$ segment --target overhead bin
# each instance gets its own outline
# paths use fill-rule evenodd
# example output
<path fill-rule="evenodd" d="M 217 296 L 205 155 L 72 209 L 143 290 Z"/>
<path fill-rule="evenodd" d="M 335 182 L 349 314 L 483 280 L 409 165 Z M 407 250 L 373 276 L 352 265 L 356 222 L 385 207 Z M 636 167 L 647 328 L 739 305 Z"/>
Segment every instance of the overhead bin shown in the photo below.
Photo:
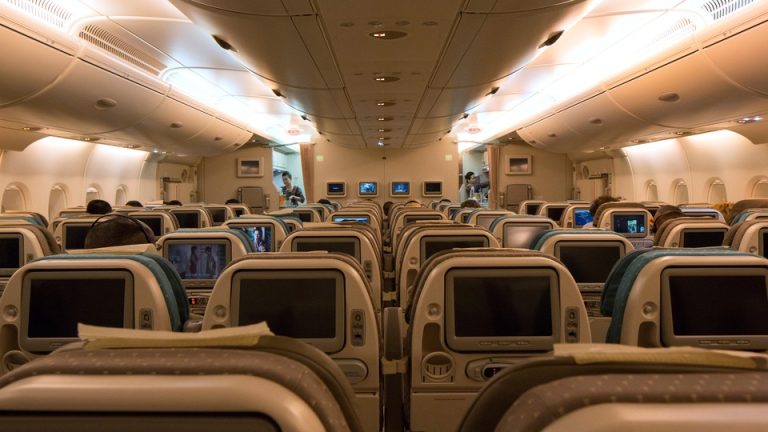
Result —
<path fill-rule="evenodd" d="M 741 32 L 735 37 L 724 40 L 716 44 L 704 48 L 703 53 L 714 66 L 730 80 L 745 88 L 768 97 L 768 56 L 764 55 L 762 51 L 768 38 L 768 23 L 763 22 Z"/>
<path fill-rule="evenodd" d="M 565 3 L 573 3 L 575 0 L 485 0 L 470 0 L 465 8 L 465 12 L 482 13 L 488 13 L 492 12 L 499 13 L 503 13 L 527 11 L 535 9 L 546 8 L 559 5 Z"/>
<path fill-rule="evenodd" d="M 410 132 L 412 134 L 439 133 L 445 134 L 450 130 L 454 121 L 459 119 L 451 115 L 451 117 L 427 118 L 414 118 Z"/>

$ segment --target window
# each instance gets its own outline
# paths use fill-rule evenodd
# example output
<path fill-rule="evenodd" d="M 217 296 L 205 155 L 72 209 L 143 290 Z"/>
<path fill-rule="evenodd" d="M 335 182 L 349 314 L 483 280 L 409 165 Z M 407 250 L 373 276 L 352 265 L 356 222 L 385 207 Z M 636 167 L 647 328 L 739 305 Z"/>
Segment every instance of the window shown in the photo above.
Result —
<path fill-rule="evenodd" d="M 645 199 L 647 201 L 657 201 L 659 200 L 658 195 L 658 189 L 656 184 L 653 180 L 649 180 L 646 184 Z"/>
<path fill-rule="evenodd" d="M 51 188 L 49 196 L 48 214 L 51 221 L 57 217 L 60 212 L 68 207 L 68 202 L 66 186 L 60 184 L 56 184 Z"/>
<path fill-rule="evenodd" d="M 720 178 L 712 179 L 709 185 L 707 202 L 712 203 L 718 203 L 727 201 L 727 194 L 724 182 Z"/>
<path fill-rule="evenodd" d="M 687 184 L 684 180 L 678 179 L 673 182 L 673 203 L 676 205 L 687 203 L 690 201 L 689 196 Z"/>
<path fill-rule="evenodd" d="M 20 184 L 10 184 L 5 189 L 3 193 L 1 206 L 3 212 L 10 211 L 22 211 L 26 210 L 26 200 L 24 192 Z"/>

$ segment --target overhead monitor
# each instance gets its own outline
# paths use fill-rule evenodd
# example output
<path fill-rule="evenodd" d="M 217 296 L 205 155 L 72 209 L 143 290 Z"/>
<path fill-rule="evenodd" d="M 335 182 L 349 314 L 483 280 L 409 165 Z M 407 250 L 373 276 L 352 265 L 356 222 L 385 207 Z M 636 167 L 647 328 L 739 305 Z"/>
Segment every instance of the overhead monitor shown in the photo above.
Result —
<path fill-rule="evenodd" d="M 133 328 L 133 314 L 134 284 L 132 274 L 124 270 L 89 271 L 85 273 L 74 271 L 52 271 L 34 270 L 25 274 L 22 284 L 20 323 L 20 347 L 26 352 L 47 353 L 65 344 L 78 340 L 77 324 L 81 323 L 106 327 Z"/>
<path fill-rule="evenodd" d="M 661 279 L 661 311 L 662 341 L 665 346 L 673 346 L 684 345 L 725 349 L 768 350 L 768 299 L 766 281 L 766 272 L 764 268 L 734 267 L 724 272 L 722 268 L 671 268 L 663 271 Z"/>
<path fill-rule="evenodd" d="M 19 233 L 0 233 L 0 277 L 10 277 L 17 269 L 21 267 L 24 262 L 24 237 Z"/>
<path fill-rule="evenodd" d="M 232 324 L 242 326 L 266 321 L 271 331 L 277 335 L 290 337 L 302 340 L 328 353 L 338 352 L 343 348 L 345 339 L 345 307 L 344 276 L 339 270 L 310 270 L 264 271 L 237 271 L 232 280 L 231 303 Z"/>
<path fill-rule="evenodd" d="M 251 242 L 255 253 L 266 252 L 275 252 L 275 242 L 273 230 L 273 225 L 268 223 L 261 223 L 233 224 L 231 223 L 227 226 L 231 229 L 236 229 L 242 231 Z"/>
<path fill-rule="evenodd" d="M 158 238 L 164 235 L 164 218 L 160 215 L 154 214 L 156 215 L 137 215 L 131 216 L 147 225 L 152 231 L 157 238 Z"/>
<path fill-rule="evenodd" d="M 311 251 L 325 251 L 343 253 L 355 258 L 359 262 L 361 261 L 360 242 L 358 238 L 352 237 L 336 237 L 324 236 L 308 237 L 301 236 L 293 238 L 291 251 L 298 251 L 302 252 Z"/>
<path fill-rule="evenodd" d="M 326 182 L 326 196 L 345 197 L 346 195 L 346 182 Z"/>
<path fill-rule="evenodd" d="M 212 288 L 222 271 L 231 260 L 231 245 L 229 239 L 189 239 L 175 238 L 166 240 L 163 245 L 163 256 L 173 264 L 186 286 Z"/>
<path fill-rule="evenodd" d="M 358 195 L 360 196 L 373 197 L 378 196 L 378 183 L 374 181 L 361 181 L 358 185 Z"/>
<path fill-rule="evenodd" d="M 63 224 L 62 235 L 62 243 L 65 250 L 85 249 L 85 241 L 88 233 L 92 225 L 92 222 L 76 223 L 71 222 Z"/>
<path fill-rule="evenodd" d="M 332 222 L 335 223 L 353 222 L 357 223 L 370 224 L 370 216 L 366 215 L 343 214 L 345 215 L 332 215 Z"/>
<path fill-rule="evenodd" d="M 537 215 L 541 205 L 540 203 L 528 203 L 526 206 L 526 214 L 531 215 Z"/>
<path fill-rule="evenodd" d="M 406 181 L 395 181 L 390 183 L 390 196 L 395 197 L 407 197 L 411 195 L 410 182 Z"/>
<path fill-rule="evenodd" d="M 440 251 L 458 248 L 476 248 L 489 246 L 488 238 L 480 235 L 448 235 L 444 236 L 425 236 L 421 238 L 421 261 L 422 265 L 431 257 Z"/>
<path fill-rule="evenodd" d="M 225 222 L 227 218 L 227 212 L 225 207 L 205 207 L 210 214 L 212 223 L 217 226 Z"/>
<path fill-rule="evenodd" d="M 426 197 L 433 196 L 438 197 L 443 195 L 442 185 L 442 181 L 425 181 L 422 185 L 422 195 Z"/>
<path fill-rule="evenodd" d="M 548 206 L 546 209 L 546 216 L 554 221 L 560 223 L 558 222 L 562 219 L 562 215 L 566 207 L 564 206 Z"/>
<path fill-rule="evenodd" d="M 197 210 L 172 210 L 171 214 L 175 216 L 178 222 L 179 228 L 201 228 L 202 226 L 200 217 L 201 213 Z"/>
<path fill-rule="evenodd" d="M 603 284 L 616 263 L 626 253 L 624 243 L 617 241 L 561 241 L 555 244 L 555 256 L 562 261 L 577 283 L 584 284 Z"/>
<path fill-rule="evenodd" d="M 690 248 L 711 247 L 722 246 L 726 232 L 726 229 L 715 229 L 685 229 L 682 234 L 682 238 L 681 247 Z"/>
<path fill-rule="evenodd" d="M 589 210 L 590 209 L 584 209 L 578 208 L 574 210 L 574 228 L 580 228 L 589 223 L 593 222 L 593 216 Z"/>
<path fill-rule="evenodd" d="M 502 243 L 504 248 L 518 248 L 531 249 L 531 244 L 533 240 L 538 233 L 552 229 L 552 225 L 542 223 L 538 224 L 534 223 L 527 223 L 523 224 L 507 222 L 504 226 Z"/>
<path fill-rule="evenodd" d="M 612 216 L 612 230 L 626 237 L 638 237 L 642 238 L 647 236 L 647 212 L 615 212 Z"/>
<path fill-rule="evenodd" d="M 489 230 L 492 223 L 499 217 L 504 216 L 499 214 L 479 214 L 476 219 L 476 226 L 484 227 Z"/>
<path fill-rule="evenodd" d="M 550 351 L 557 340 L 556 332 L 559 327 L 559 291 L 557 274 L 554 269 L 509 268 L 505 269 L 452 269 L 445 275 L 446 337 L 448 346 L 453 350 L 462 352 L 481 351 Z"/>

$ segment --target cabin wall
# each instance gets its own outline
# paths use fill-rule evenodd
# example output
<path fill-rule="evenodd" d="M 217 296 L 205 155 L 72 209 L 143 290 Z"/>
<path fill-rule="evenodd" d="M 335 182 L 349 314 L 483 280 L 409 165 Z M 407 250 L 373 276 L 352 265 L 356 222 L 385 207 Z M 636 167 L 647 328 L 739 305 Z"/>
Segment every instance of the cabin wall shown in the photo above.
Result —
<path fill-rule="evenodd" d="M 269 196 L 269 210 L 278 210 L 278 190 L 272 181 L 272 149 L 262 147 L 249 147 L 237 150 L 237 151 L 203 159 L 199 166 L 198 172 L 200 188 L 199 201 L 223 204 L 228 199 L 237 197 L 237 188 L 243 186 L 261 186 L 265 194 Z M 238 177 L 238 158 L 245 159 L 257 159 L 262 160 L 261 177 Z"/>
<path fill-rule="evenodd" d="M 358 200 L 357 189 L 359 181 L 378 181 L 380 190 L 376 200 L 382 203 L 387 201 L 400 202 L 410 199 L 417 199 L 424 202 L 435 198 L 422 196 L 422 181 L 443 180 L 443 197 L 454 201 L 458 199 L 458 190 L 459 156 L 456 144 L 452 140 L 445 139 L 426 146 L 410 149 L 374 149 L 360 150 L 346 148 L 326 142 L 317 142 L 315 149 L 315 176 L 314 195 L 316 200 L 326 196 L 326 182 L 347 181 L 347 196 L 341 202 Z M 391 181 L 411 181 L 411 196 L 408 198 L 388 196 Z"/>
<path fill-rule="evenodd" d="M 145 152 L 53 137 L 47 137 L 31 144 L 23 152 L 4 151 L 0 160 L 0 190 L 13 189 L 10 193 L 17 194 L 19 190 L 23 196 L 23 210 L 39 212 L 50 217 L 61 208 L 86 205 L 86 192 L 89 187 L 99 191 L 100 198 L 114 204 L 118 188 L 123 188 L 127 199 L 136 199 L 144 201 L 155 199 L 154 191 L 156 162 L 144 162 L 147 156 Z"/>
<path fill-rule="evenodd" d="M 502 146 L 499 175 L 501 186 L 500 191 L 504 192 L 508 184 L 531 184 L 533 191 L 533 199 L 552 201 L 562 201 L 571 198 L 574 185 L 572 173 L 572 163 L 566 154 L 552 153 L 523 144 L 508 144 Z M 531 175 L 506 175 L 509 156 L 531 156 Z"/>

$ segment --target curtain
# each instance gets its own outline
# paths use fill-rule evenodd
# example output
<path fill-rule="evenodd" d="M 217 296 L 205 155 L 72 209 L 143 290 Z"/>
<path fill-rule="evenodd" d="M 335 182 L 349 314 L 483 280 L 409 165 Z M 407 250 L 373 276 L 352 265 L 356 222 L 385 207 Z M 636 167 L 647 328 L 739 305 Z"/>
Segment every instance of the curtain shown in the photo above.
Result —
<path fill-rule="evenodd" d="M 498 199 L 500 192 L 499 171 L 501 155 L 501 145 L 489 144 L 486 147 L 488 159 L 489 197 L 489 209 L 495 209 L 499 207 L 499 203 Z"/>
<path fill-rule="evenodd" d="M 315 161 L 314 156 L 314 144 L 307 143 L 307 144 L 300 144 L 300 155 L 306 203 L 310 203 L 315 202 L 314 195 L 314 165 Z"/>

